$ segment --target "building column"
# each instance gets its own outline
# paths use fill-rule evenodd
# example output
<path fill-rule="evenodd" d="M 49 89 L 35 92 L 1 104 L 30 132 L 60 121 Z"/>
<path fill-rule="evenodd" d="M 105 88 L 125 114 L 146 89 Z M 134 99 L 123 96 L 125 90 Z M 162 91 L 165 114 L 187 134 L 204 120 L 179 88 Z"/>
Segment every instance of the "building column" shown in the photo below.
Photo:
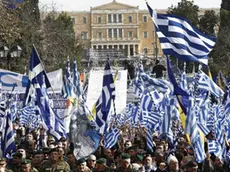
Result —
<path fill-rule="evenodd" d="M 101 49 L 104 49 L 104 45 L 101 45 Z"/>
<path fill-rule="evenodd" d="M 96 49 L 98 49 L 98 45 L 96 45 Z"/>
<path fill-rule="evenodd" d="M 109 45 L 107 45 L 107 51 L 109 49 Z"/>
<path fill-rule="evenodd" d="M 118 51 L 120 48 L 118 43 L 117 48 Z"/>
<path fill-rule="evenodd" d="M 136 48 L 134 43 L 133 45 L 133 54 L 135 57 L 136 53 Z"/>
<path fill-rule="evenodd" d="M 112 45 L 112 49 L 114 49 L 114 45 Z"/>
<path fill-rule="evenodd" d="M 126 55 L 130 56 L 130 44 L 126 45 L 128 46 L 128 54 Z"/>

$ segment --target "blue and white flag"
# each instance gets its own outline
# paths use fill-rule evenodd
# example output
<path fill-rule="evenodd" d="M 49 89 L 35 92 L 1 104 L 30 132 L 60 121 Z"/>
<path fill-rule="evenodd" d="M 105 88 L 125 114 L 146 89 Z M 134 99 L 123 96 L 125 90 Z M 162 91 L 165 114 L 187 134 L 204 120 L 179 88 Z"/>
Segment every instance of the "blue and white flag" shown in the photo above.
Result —
<path fill-rule="evenodd" d="M 2 157 L 6 157 L 7 155 L 8 154 L 16 151 L 16 147 L 14 135 L 13 126 L 11 118 L 11 114 L 8 112 L 10 111 L 5 109 L 6 116 L 4 122 L 4 127 L 2 132 L 1 141 L 1 149 Z"/>
<path fill-rule="evenodd" d="M 37 113 L 36 107 L 32 106 L 28 106 L 24 107 L 21 111 L 21 115 L 20 113 L 19 120 L 20 124 L 21 124 L 29 128 L 37 128 L 42 124 L 42 120 L 40 114 Z"/>
<path fill-rule="evenodd" d="M 109 130 L 109 132 L 104 135 L 104 147 L 107 149 L 109 149 L 113 147 L 118 141 L 120 134 L 120 130 L 117 128 L 113 128 Z"/>
<path fill-rule="evenodd" d="M 183 18 L 174 15 L 166 14 L 159 14 L 150 7 L 147 2 L 147 7 L 154 23 L 157 34 L 161 44 L 161 47 L 165 55 L 171 55 L 183 61 L 194 61 L 203 63 L 207 65 L 208 63 L 208 55 L 215 45 L 216 39 L 215 37 L 208 36 L 204 34 L 191 25 L 189 21 Z"/>
<path fill-rule="evenodd" d="M 74 84 L 76 94 L 79 96 L 83 94 L 83 89 L 80 82 L 80 78 L 79 74 L 77 70 L 77 64 L 76 57 L 74 57 L 73 70 L 73 86 Z"/>
<path fill-rule="evenodd" d="M 146 141 L 147 147 L 147 151 L 153 151 L 154 146 L 155 146 L 153 141 L 152 130 L 148 128 L 147 131 L 147 136 L 145 137 L 147 137 Z"/>
<path fill-rule="evenodd" d="M 42 117 L 42 119 L 47 128 L 49 133 L 57 140 L 61 138 L 62 136 L 66 137 L 65 129 L 63 123 L 55 113 L 51 107 L 50 106 L 47 90 L 47 87 L 50 87 L 50 83 L 42 65 L 41 61 L 38 54 L 35 49 L 36 48 L 33 48 L 32 53 L 30 60 L 30 66 L 29 77 L 31 82 L 33 86 L 36 90 L 36 101 Z"/>
<path fill-rule="evenodd" d="M 29 103 L 31 102 L 31 95 L 32 95 L 34 90 L 34 86 L 35 84 L 39 84 L 40 87 L 42 87 L 42 83 L 45 81 L 44 85 L 45 84 L 47 89 L 51 87 L 51 85 L 48 78 L 46 73 L 44 69 L 39 56 L 35 48 L 36 47 L 33 47 L 32 52 L 30 59 L 29 74 L 29 81 L 28 81 L 26 90 L 25 97 L 23 104 L 23 106 L 25 106 Z"/>
<path fill-rule="evenodd" d="M 105 125 L 108 121 L 106 120 L 110 119 L 110 114 L 112 102 L 113 101 L 115 100 L 115 86 L 113 76 L 111 71 L 109 62 L 107 62 L 104 70 L 103 83 L 102 92 L 99 98 L 96 103 L 96 124 L 97 130 L 100 130 L 100 133 L 103 134 Z"/>
<path fill-rule="evenodd" d="M 219 98 L 221 98 L 224 94 L 223 90 L 212 80 L 211 81 L 210 77 L 203 72 L 201 71 L 198 75 L 198 87 L 199 89 L 203 89 L 209 91 L 215 96 Z"/>

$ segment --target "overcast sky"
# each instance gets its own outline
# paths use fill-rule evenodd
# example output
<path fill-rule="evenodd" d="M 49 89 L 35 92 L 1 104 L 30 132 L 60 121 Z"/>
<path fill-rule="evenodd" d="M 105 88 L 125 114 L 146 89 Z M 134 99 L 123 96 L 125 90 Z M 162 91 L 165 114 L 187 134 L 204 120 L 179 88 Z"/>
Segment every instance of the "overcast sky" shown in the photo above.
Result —
<path fill-rule="evenodd" d="M 55 8 L 62 11 L 85 11 L 83 10 L 89 11 L 91 6 L 92 7 L 93 7 L 107 3 L 114 1 L 112 0 L 40 0 L 40 5 L 41 7 L 45 6 L 49 9 L 54 3 Z M 149 3 L 153 9 L 166 9 L 172 5 L 172 4 L 175 5 L 182 0 L 148 0 Z M 215 7 L 219 8 L 221 3 L 221 0 L 194 0 L 195 4 L 199 6 L 201 8 L 210 8 Z M 139 9 L 146 9 L 145 0 L 121 0 L 117 0 L 117 2 L 125 3 L 130 5 L 137 6 L 139 5 Z"/>

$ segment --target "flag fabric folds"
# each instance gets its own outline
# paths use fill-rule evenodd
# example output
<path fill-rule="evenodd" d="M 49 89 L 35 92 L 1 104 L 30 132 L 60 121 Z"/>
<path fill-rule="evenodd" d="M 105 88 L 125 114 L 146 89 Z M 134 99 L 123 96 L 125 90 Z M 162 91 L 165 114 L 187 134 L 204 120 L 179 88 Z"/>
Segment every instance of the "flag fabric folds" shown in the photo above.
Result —
<path fill-rule="evenodd" d="M 150 14 L 155 25 L 156 32 L 160 41 L 161 47 L 165 55 L 171 55 L 183 61 L 193 61 L 200 62 L 207 65 L 208 63 L 208 55 L 215 45 L 216 39 L 215 37 L 208 36 L 204 34 L 191 25 L 189 21 L 183 18 L 174 15 L 166 14 L 159 14 L 150 7 L 147 2 L 147 6 Z"/>
<path fill-rule="evenodd" d="M 108 133 L 105 134 L 104 139 L 104 147 L 107 149 L 109 149 L 113 147 L 118 141 L 120 134 L 120 130 L 117 128 L 113 128 L 111 129 L 110 129 Z"/>
<path fill-rule="evenodd" d="M 42 117 L 42 119 L 49 133 L 57 140 L 64 136 L 66 137 L 65 129 L 62 122 L 50 106 L 47 90 L 48 87 L 51 87 L 50 83 L 42 65 L 41 61 L 38 54 L 35 49 L 36 48 L 33 48 L 32 53 L 30 60 L 30 65 L 29 78 L 32 84 L 36 91 L 36 101 Z"/>
<path fill-rule="evenodd" d="M 6 157 L 8 153 L 11 153 L 16 151 L 16 147 L 14 135 L 13 126 L 11 118 L 11 113 L 10 115 L 9 110 L 6 109 L 7 108 L 5 104 L 5 108 L 3 111 L 1 111 L 1 113 L 4 112 L 5 114 L 4 113 L 5 117 L 5 120 L 3 122 L 3 129 L 1 139 L 1 151 L 2 155 L 0 156 L 5 157 Z"/>
<path fill-rule="evenodd" d="M 96 103 L 96 126 L 99 131 L 100 129 L 100 133 L 104 133 L 103 128 L 108 121 L 110 113 L 112 102 L 113 101 L 115 100 L 115 87 L 113 77 L 111 71 L 109 62 L 107 62 L 104 70 L 103 83 L 102 92 L 99 98 Z"/>

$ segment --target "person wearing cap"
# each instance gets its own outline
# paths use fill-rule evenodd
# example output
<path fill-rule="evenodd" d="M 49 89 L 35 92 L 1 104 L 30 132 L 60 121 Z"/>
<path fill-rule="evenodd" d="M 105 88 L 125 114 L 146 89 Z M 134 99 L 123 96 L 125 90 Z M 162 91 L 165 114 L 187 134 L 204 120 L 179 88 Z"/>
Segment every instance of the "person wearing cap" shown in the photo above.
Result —
<path fill-rule="evenodd" d="M 139 170 L 143 165 L 143 156 L 141 154 L 137 154 L 136 157 L 136 162 L 131 164 L 133 165 L 133 167 L 137 170 Z"/>
<path fill-rule="evenodd" d="M 134 163 L 136 162 L 137 156 L 136 158 L 137 154 L 137 147 L 133 146 L 132 146 L 127 149 L 127 153 L 131 155 L 131 162 Z"/>
<path fill-rule="evenodd" d="M 73 171 L 76 172 L 91 172 L 91 170 L 87 167 L 86 163 L 87 165 L 86 160 L 85 158 L 80 158 L 82 159 L 78 159 L 76 164 L 77 166 L 76 170 Z"/>
<path fill-rule="evenodd" d="M 132 166 L 131 161 L 131 157 L 130 155 L 126 153 L 122 153 L 121 155 L 121 159 L 119 168 L 116 169 L 116 172 L 138 172 L 138 170 L 137 170 Z"/>
<path fill-rule="evenodd" d="M 95 168 L 96 164 L 96 156 L 94 155 L 90 155 L 87 160 L 87 166 L 90 168 L 88 169 L 92 169 L 91 170 Z"/>
<path fill-rule="evenodd" d="M 18 152 L 16 152 L 16 153 L 12 155 L 13 159 L 11 164 L 10 165 L 10 169 L 14 172 L 20 172 L 21 162 L 22 158 L 22 154 Z"/>
<path fill-rule="evenodd" d="M 33 153 L 32 157 L 32 161 L 31 162 L 32 166 L 36 168 L 37 169 L 39 169 L 41 165 L 42 164 L 44 159 L 44 155 L 42 151 L 41 150 L 37 150 L 37 151 Z"/>
<path fill-rule="evenodd" d="M 12 171 L 6 168 L 7 164 L 6 159 L 4 158 L 0 158 L 0 172 L 12 172 Z"/>
<path fill-rule="evenodd" d="M 52 172 L 56 170 L 58 171 L 69 172 L 70 170 L 69 164 L 66 162 L 62 160 L 59 160 L 58 150 L 56 149 L 51 149 L 49 153 L 49 160 L 48 160 L 43 163 L 42 164 L 39 170 L 39 171 L 43 172 L 44 171 L 48 172 Z"/>
<path fill-rule="evenodd" d="M 112 172 L 113 170 L 114 169 L 110 169 L 109 167 L 107 167 L 106 163 L 107 165 L 107 160 L 104 158 L 99 158 L 96 162 L 96 168 L 91 171 L 96 172 Z"/>
<path fill-rule="evenodd" d="M 31 162 L 31 160 L 25 159 L 23 161 L 22 159 L 21 166 L 21 171 L 24 172 L 38 172 L 38 170 L 36 168 L 32 167 Z"/>

